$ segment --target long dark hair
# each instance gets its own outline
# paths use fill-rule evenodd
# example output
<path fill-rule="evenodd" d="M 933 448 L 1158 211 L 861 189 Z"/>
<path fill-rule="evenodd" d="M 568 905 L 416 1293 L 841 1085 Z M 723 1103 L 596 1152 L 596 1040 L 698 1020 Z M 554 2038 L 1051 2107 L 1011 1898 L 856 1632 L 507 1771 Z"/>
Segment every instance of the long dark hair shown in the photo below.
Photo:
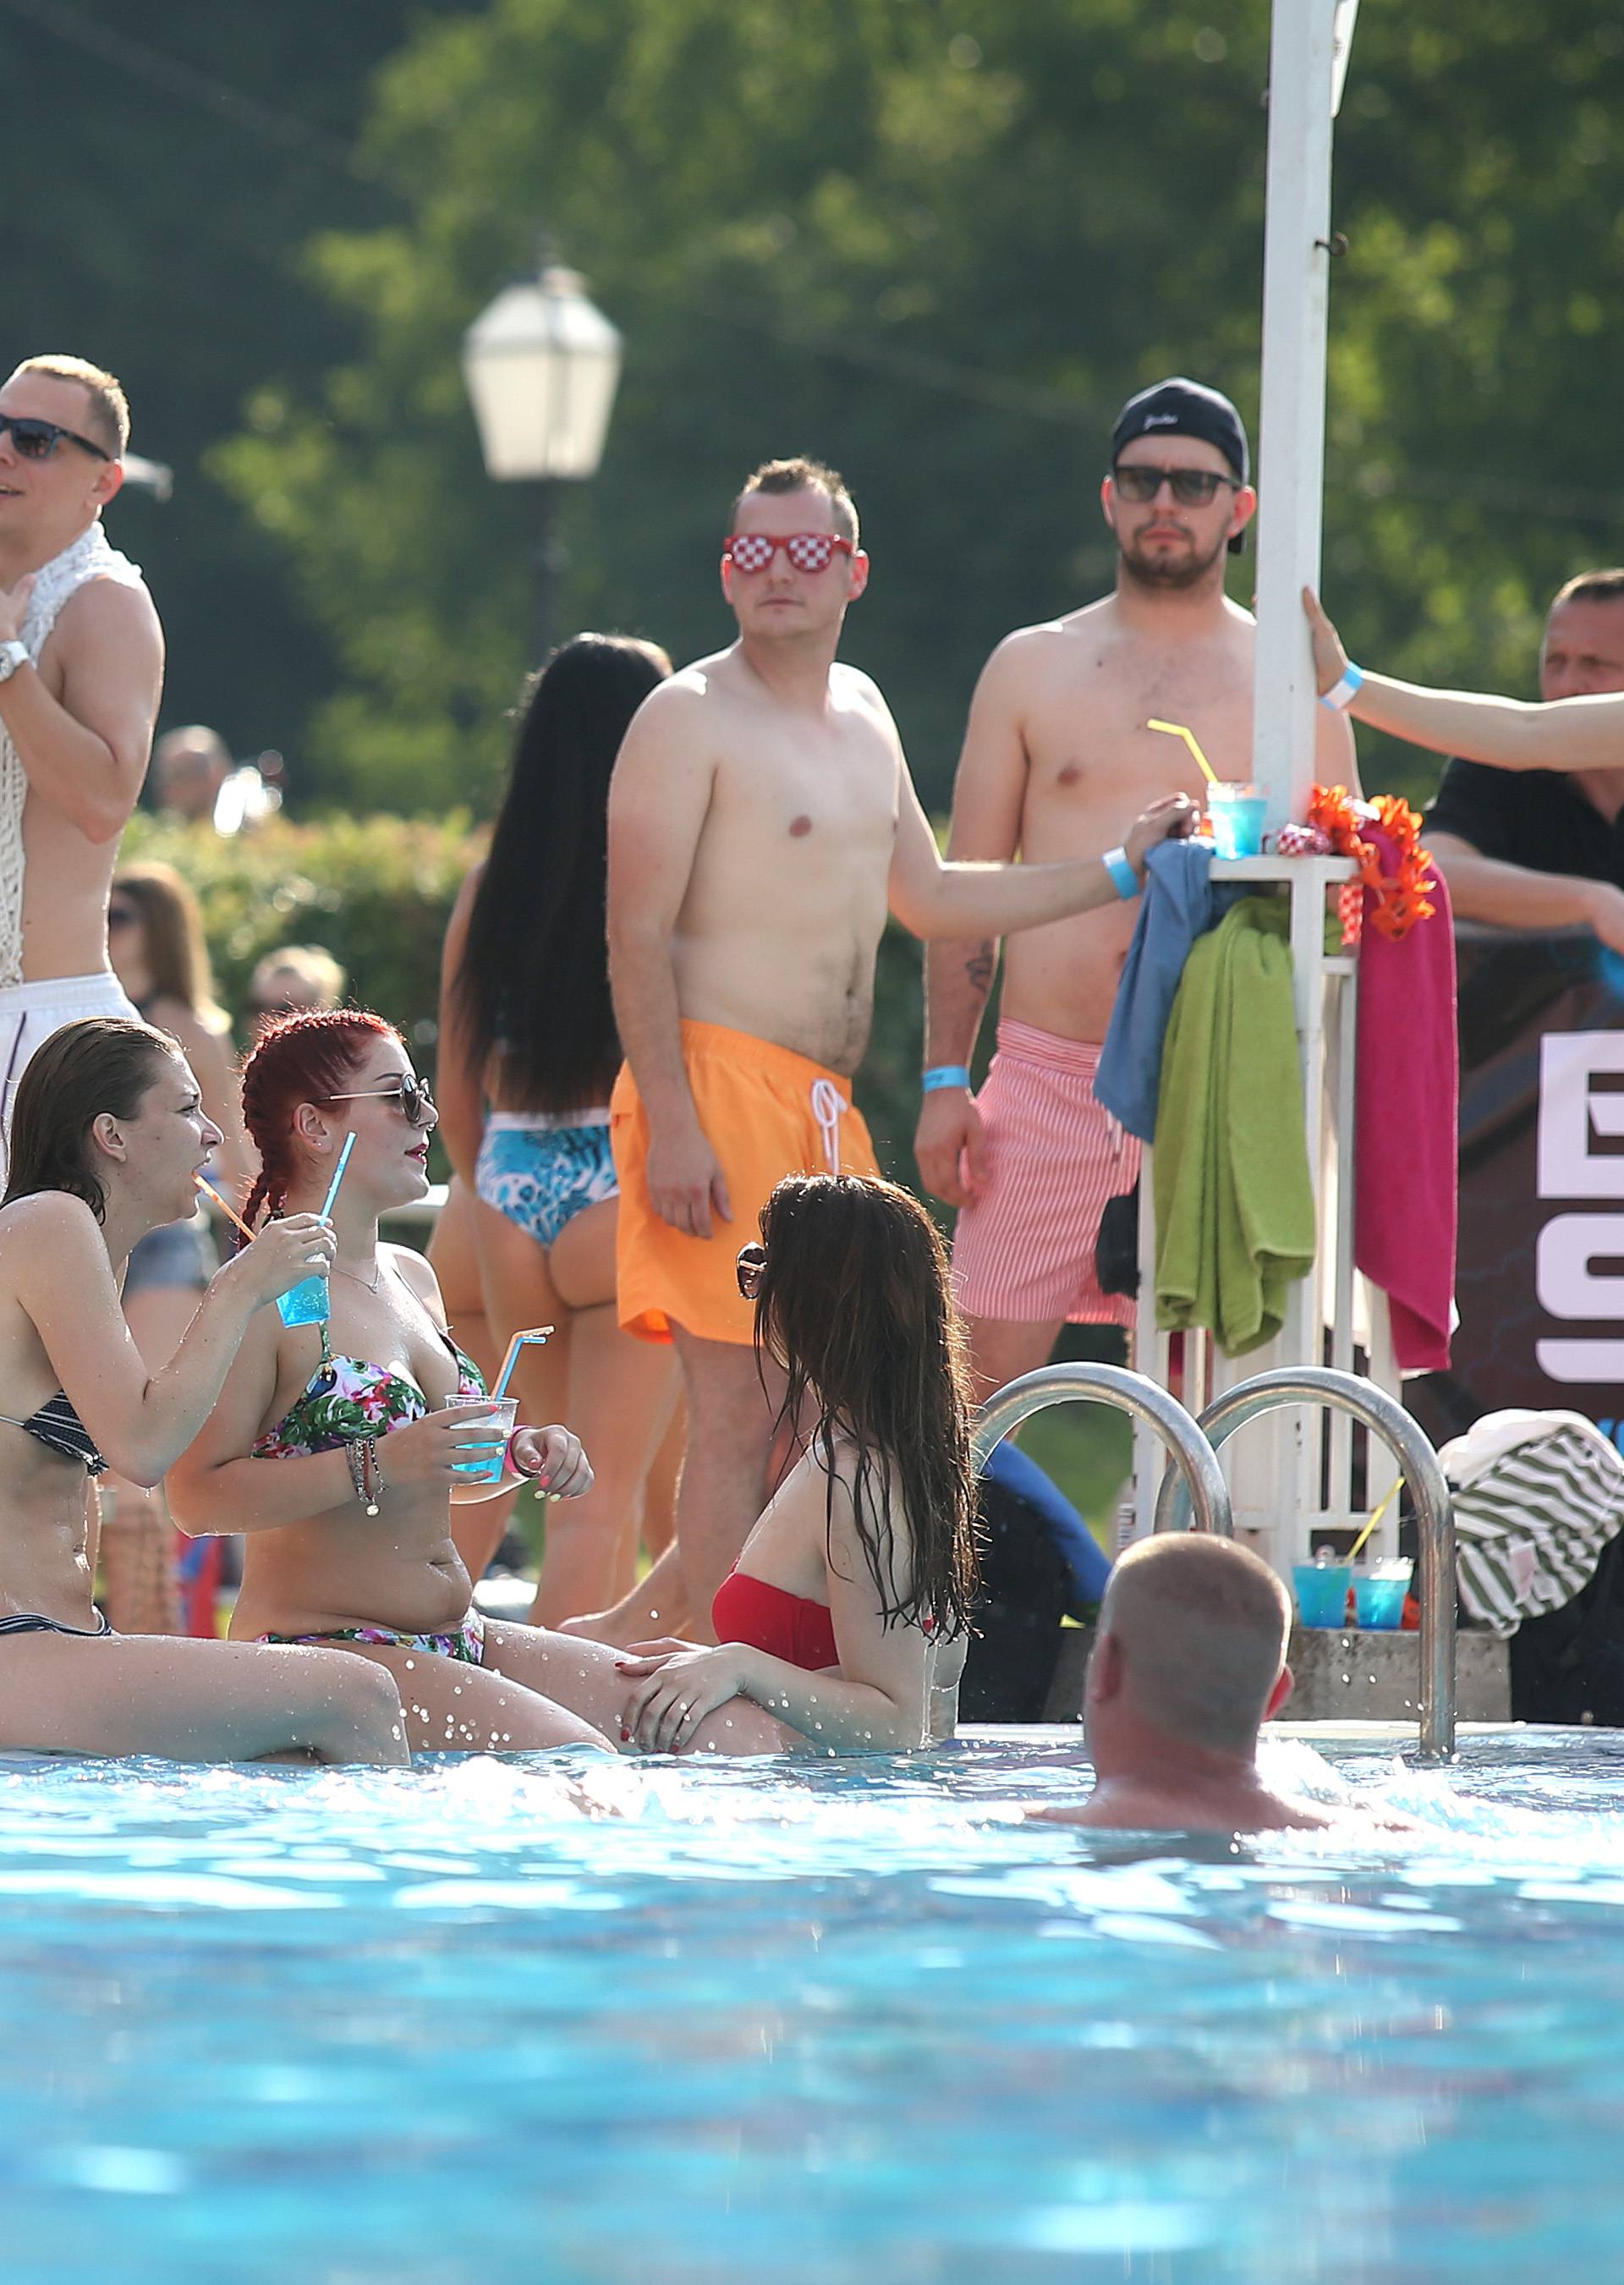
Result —
<path fill-rule="evenodd" d="M 192 1015 L 224 1025 L 225 1019 L 217 1004 L 200 910 L 196 895 L 184 877 L 170 865 L 156 861 L 121 867 L 113 878 L 112 893 L 137 908 L 142 927 L 142 955 L 149 976 L 152 998 L 166 996 L 178 1000 Z"/>
<path fill-rule="evenodd" d="M 493 1050 L 502 1049 L 503 1093 L 515 1108 L 561 1113 L 604 1100 L 621 1056 L 609 991 L 606 943 L 607 800 L 609 780 L 624 733 L 642 701 L 671 671 L 670 660 L 657 647 L 633 638 L 587 633 L 564 644 L 531 683 L 515 742 L 511 774 L 473 908 L 455 985 L 475 1069 L 482 1072 Z"/>
<path fill-rule="evenodd" d="M 759 1218 L 766 1260 L 757 1300 L 756 1341 L 787 1370 L 788 1380 L 779 1425 L 816 1418 L 809 1441 L 828 1479 L 826 1519 L 832 1525 L 836 1436 L 855 1451 L 852 1486 L 855 1521 L 887 1624 L 933 1621 L 941 1638 L 965 1631 L 976 1589 L 975 1494 L 969 1453 L 970 1387 L 961 1334 L 949 1293 L 945 1248 L 933 1221 L 908 1191 L 880 1179 L 822 1175 L 790 1176 L 777 1184 Z M 893 1481 L 908 1535 L 909 1558 L 898 1576 Z"/>
<path fill-rule="evenodd" d="M 144 1097 L 162 1075 L 164 1063 L 177 1064 L 181 1052 L 171 1036 L 140 1021 L 93 1016 L 67 1024 L 51 1035 L 33 1055 L 18 1085 L 12 1125 L 7 1183 L 0 1206 L 30 1195 L 65 1191 L 89 1205 L 98 1223 L 106 1221 L 106 1193 L 92 1156 L 89 1133 L 95 1119 L 106 1112 L 123 1120 L 138 1117 Z"/>

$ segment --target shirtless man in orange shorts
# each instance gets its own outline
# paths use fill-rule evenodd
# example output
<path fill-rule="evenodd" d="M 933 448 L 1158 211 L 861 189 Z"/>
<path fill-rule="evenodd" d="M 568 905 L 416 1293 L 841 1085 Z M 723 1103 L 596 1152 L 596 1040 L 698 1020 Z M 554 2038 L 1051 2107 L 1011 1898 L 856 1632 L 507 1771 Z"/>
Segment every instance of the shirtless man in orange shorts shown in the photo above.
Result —
<path fill-rule="evenodd" d="M 1171 782 L 1199 795 L 1201 778 L 1181 742 L 1145 727 L 1152 717 L 1190 726 L 1220 778 L 1250 778 L 1255 621 L 1225 595 L 1224 565 L 1255 511 L 1244 430 L 1229 400 L 1199 384 L 1173 378 L 1132 398 L 1117 420 L 1101 504 L 1119 546 L 1115 593 L 1063 618 L 1013 632 L 994 651 L 976 689 L 955 786 L 949 860 L 1063 861 L 1113 840 L 1145 797 Z M 979 1395 L 1045 1363 L 1064 1321 L 1133 1323 L 1134 1301 L 1100 1292 L 1093 1256 L 1103 1205 L 1134 1184 L 1140 1148 L 1093 1099 L 1093 1079 L 1136 915 L 1118 904 L 1029 931 L 1008 951 L 995 1057 L 979 1098 L 969 1092 L 968 1072 L 1000 949 L 993 938 L 932 943 L 927 960 L 926 1091 L 914 1143 L 920 1172 L 930 1192 L 961 1209 L 953 1252 L 955 1297 L 968 1321 Z M 1352 735 L 1342 715 L 1322 714 L 1316 767 L 1321 782 L 1358 785 Z"/>
<path fill-rule="evenodd" d="M 878 1171 L 849 1085 L 869 1037 L 876 952 L 889 910 L 919 937 L 1027 928 L 1133 894 L 1150 844 L 1189 827 L 1192 805 L 1178 796 L 1118 825 L 1126 850 L 1047 867 L 944 865 L 913 788 L 892 718 L 871 679 L 835 660 L 843 616 L 869 576 L 849 493 L 832 470 L 796 459 L 758 469 L 735 504 L 720 577 L 740 629 L 736 644 L 676 675 L 647 700 L 626 735 L 610 790 L 608 925 L 616 1011 L 627 1060 L 612 1103 L 612 1140 L 620 1186 L 619 1317 L 634 1333 L 675 1340 L 685 1378 L 690 1426 L 674 1553 L 638 1599 L 589 1621 L 590 1631 L 623 1642 L 657 1627 L 709 1640 L 710 1602 L 765 1503 L 776 1390 L 763 1390 L 752 1347 L 753 1312 L 736 1284 L 735 1259 L 776 1181 L 797 1170 Z"/>

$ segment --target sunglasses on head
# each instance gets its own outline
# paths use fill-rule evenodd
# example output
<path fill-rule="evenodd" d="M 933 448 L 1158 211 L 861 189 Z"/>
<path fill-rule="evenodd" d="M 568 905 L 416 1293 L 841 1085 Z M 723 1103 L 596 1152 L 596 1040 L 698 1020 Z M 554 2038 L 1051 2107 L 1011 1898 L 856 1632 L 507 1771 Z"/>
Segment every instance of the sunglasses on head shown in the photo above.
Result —
<path fill-rule="evenodd" d="M 428 1085 L 413 1074 L 404 1074 L 394 1084 L 380 1089 L 340 1094 L 326 1098 L 330 1102 L 368 1100 L 385 1100 L 395 1103 L 413 1127 L 430 1127 L 437 1121 L 437 1111 Z"/>
<path fill-rule="evenodd" d="M 767 1265 L 767 1257 L 765 1246 L 758 1242 L 752 1242 L 742 1247 L 738 1254 L 736 1267 L 737 1282 L 741 1297 L 753 1302 L 758 1296 Z"/>
<path fill-rule="evenodd" d="M 1156 499 L 1164 483 L 1170 485 L 1175 501 L 1184 506 L 1206 506 L 1212 502 L 1220 483 L 1240 489 L 1237 479 L 1209 470 L 1118 464 L 1112 468 L 1112 477 L 1120 497 L 1133 503 L 1148 504 Z"/>
<path fill-rule="evenodd" d="M 828 568 L 837 551 L 851 556 L 854 544 L 849 539 L 824 532 L 804 532 L 782 538 L 761 534 L 734 534 L 725 541 L 724 555 L 741 573 L 754 574 L 766 570 L 777 551 L 782 548 L 793 568 L 805 573 L 820 573 Z"/>
<path fill-rule="evenodd" d="M 64 438 L 102 461 L 111 461 L 114 456 L 101 446 L 75 431 L 46 420 L 31 416 L 15 416 L 0 413 L 0 436 L 9 432 L 19 457 L 40 462 L 50 459 Z"/>

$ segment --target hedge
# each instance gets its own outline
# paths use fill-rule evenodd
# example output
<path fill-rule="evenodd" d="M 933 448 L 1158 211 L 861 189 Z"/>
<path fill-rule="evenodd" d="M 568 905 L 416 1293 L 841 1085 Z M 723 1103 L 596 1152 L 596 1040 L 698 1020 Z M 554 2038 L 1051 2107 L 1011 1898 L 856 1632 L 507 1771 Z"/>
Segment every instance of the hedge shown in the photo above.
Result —
<path fill-rule="evenodd" d="M 306 823 L 274 819 L 248 834 L 224 839 L 210 828 L 137 813 L 120 853 L 129 861 L 159 859 L 172 864 L 199 895 L 220 997 L 234 1017 L 241 1017 L 253 967 L 266 952 L 288 942 L 323 944 L 344 965 L 355 1002 L 376 1009 L 400 1027 L 428 1070 L 433 1066 L 441 947 L 451 909 L 462 878 L 482 851 L 485 835 L 463 811 L 440 820 L 334 816 Z M 884 1167 L 896 1180 L 914 1182 L 911 1138 L 917 1112 L 922 1015 L 920 946 L 892 926 L 880 948 L 873 1042 L 856 1090 Z"/>

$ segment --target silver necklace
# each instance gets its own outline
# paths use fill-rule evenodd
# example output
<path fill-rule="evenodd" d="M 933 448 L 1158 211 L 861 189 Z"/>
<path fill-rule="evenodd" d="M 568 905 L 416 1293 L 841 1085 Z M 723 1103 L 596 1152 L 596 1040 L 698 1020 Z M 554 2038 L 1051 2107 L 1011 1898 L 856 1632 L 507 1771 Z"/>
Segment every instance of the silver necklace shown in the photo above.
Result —
<path fill-rule="evenodd" d="M 335 1261 L 333 1266 L 337 1274 L 341 1275 L 359 1284 L 375 1297 L 380 1294 L 385 1264 L 380 1260 L 375 1265 L 375 1276 L 370 1280 L 353 1269 L 348 1268 Z"/>

